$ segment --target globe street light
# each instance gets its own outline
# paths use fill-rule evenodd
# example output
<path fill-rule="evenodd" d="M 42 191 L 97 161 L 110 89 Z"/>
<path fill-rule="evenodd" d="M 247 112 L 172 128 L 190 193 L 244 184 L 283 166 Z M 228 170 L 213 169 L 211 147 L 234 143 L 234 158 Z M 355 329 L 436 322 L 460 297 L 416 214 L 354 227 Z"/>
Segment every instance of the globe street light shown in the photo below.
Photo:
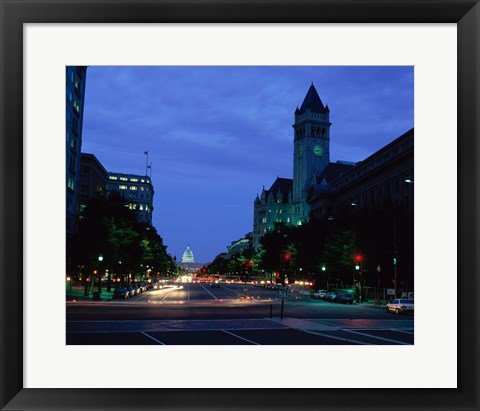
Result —
<path fill-rule="evenodd" d="M 99 268 L 98 285 L 98 293 L 100 297 L 101 291 L 101 286 L 102 270 L 100 270 L 100 264 L 99 264 Z M 100 254 L 98 258 L 99 263 L 103 263 L 102 262 L 103 260 L 103 256 Z"/>

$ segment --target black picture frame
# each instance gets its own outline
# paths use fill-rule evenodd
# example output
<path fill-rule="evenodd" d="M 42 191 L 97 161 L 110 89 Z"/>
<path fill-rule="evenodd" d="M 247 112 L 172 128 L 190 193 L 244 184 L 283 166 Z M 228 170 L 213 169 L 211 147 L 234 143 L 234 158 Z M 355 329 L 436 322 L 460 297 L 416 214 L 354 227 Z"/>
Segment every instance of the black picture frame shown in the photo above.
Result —
<path fill-rule="evenodd" d="M 1 25 L 0 142 L 1 167 L 0 178 L 0 265 L 1 343 L 0 356 L 0 405 L 2 410 L 118 410 L 301 410 L 479 410 L 479 294 L 479 200 L 480 38 L 480 7 L 478 0 L 386 0 L 380 1 L 358 0 L 264 0 L 255 2 L 231 0 L 185 0 L 91 1 L 85 0 L 39 1 L 0 0 Z M 23 23 L 151 23 L 155 22 L 207 23 L 334 23 L 458 23 L 458 193 L 446 191 L 445 195 L 458 195 L 458 389 L 175 389 L 23 389 L 23 166 Z M 438 260 L 431 263 L 441 268 L 441 256 Z"/>

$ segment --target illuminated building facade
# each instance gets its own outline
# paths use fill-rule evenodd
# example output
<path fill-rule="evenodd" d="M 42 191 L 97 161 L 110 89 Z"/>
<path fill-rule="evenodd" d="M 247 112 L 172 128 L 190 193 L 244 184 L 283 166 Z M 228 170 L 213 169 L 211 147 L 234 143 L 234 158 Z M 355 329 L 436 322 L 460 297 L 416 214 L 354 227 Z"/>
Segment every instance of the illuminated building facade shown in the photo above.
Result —
<path fill-rule="evenodd" d="M 145 175 L 128 174 L 108 172 L 108 176 L 107 191 L 114 191 L 120 193 L 127 203 L 129 208 L 136 211 L 138 216 L 139 221 L 151 225 L 152 223 L 154 189 L 150 177 Z"/>

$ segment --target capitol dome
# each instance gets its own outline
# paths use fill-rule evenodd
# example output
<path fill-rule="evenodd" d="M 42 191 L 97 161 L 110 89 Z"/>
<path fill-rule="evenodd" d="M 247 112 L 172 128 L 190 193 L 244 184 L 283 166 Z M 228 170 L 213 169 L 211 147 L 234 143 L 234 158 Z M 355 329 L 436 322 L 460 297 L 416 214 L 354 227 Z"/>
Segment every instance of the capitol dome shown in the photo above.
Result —
<path fill-rule="evenodd" d="M 188 245 L 184 253 L 183 254 L 181 261 L 181 263 L 194 263 L 194 258 L 193 253 Z"/>

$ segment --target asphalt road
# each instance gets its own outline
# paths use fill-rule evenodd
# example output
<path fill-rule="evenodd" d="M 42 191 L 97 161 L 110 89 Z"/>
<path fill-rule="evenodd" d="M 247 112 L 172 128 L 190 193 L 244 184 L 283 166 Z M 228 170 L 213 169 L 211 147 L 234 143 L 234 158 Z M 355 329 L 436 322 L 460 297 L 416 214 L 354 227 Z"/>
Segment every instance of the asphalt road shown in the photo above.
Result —
<path fill-rule="evenodd" d="M 303 344 L 414 344 L 413 316 L 400 316 L 388 313 L 372 304 L 343 305 L 316 300 L 292 292 L 284 301 L 283 317 L 281 313 L 281 300 L 278 291 L 240 284 L 223 284 L 218 288 L 212 288 L 207 284 L 175 284 L 168 288 L 148 292 L 124 301 L 84 302 L 67 303 L 67 344 L 136 344 L 180 344 L 185 345 L 222 344 Z"/>

